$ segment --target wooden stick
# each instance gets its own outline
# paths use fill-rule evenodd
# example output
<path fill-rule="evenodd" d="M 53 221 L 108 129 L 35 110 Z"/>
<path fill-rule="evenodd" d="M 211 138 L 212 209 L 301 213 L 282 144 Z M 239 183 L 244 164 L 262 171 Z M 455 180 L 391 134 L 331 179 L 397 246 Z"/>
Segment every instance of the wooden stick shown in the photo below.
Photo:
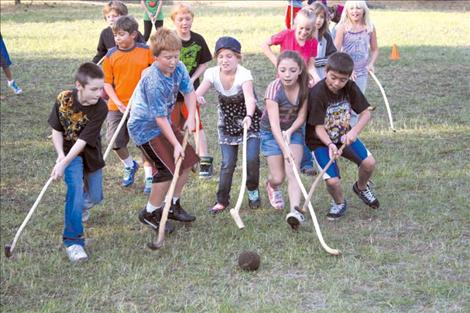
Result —
<path fill-rule="evenodd" d="M 396 130 L 394 127 L 394 125 L 391 111 L 387 96 L 386 95 L 384 90 L 380 82 L 376 76 L 372 71 L 369 71 L 369 72 L 371 76 L 374 80 L 379 88 L 382 94 L 386 107 L 389 119 L 390 125 L 391 128 L 393 132 L 396 132 Z"/>
<path fill-rule="evenodd" d="M 17 231 L 15 236 L 11 245 L 6 244 L 4 250 L 6 258 L 7 257 L 11 257 L 14 249 L 19 238 L 26 225 L 29 221 L 45 193 L 47 189 L 53 180 L 53 179 L 51 176 L 43 187 L 39 195 L 31 208 L 28 213 L 26 217 Z"/>
<path fill-rule="evenodd" d="M 340 255 L 341 253 L 339 250 L 329 247 L 325 242 L 322 235 L 317 218 L 316 217 L 313 207 L 310 201 L 310 198 L 302 182 L 294 161 L 292 157 L 290 149 L 283 131 L 283 138 L 289 153 L 289 161 L 291 164 L 296 178 L 299 186 L 306 201 L 304 202 L 308 204 L 308 209 L 312 218 L 312 219 L 317 236 L 322 246 L 327 253 L 334 255 Z M 301 211 L 306 212 L 305 204 L 304 204 Z M 317 178 L 321 177 L 322 173 L 320 173 Z M 331 163 L 325 168 L 327 169 Z M 313 190 L 312 193 L 313 195 Z"/>
<path fill-rule="evenodd" d="M 196 110 L 195 116 L 196 126 L 195 134 L 194 138 L 195 142 L 196 153 L 200 158 L 200 147 L 199 143 L 200 135 L 200 128 L 199 130 L 200 120 L 199 115 L 197 109 Z"/>
<path fill-rule="evenodd" d="M 159 225 L 158 237 L 156 242 L 152 242 L 152 246 L 157 249 L 162 248 L 165 236 L 165 228 L 168 217 L 169 211 L 172 201 L 176 184 L 179 178 L 179 174 L 182 163 L 184 157 L 180 156 L 176 162 L 175 169 L 172 180 L 165 199 L 165 205 L 163 209 L 162 216 Z M 183 141 L 182 146 L 183 151 L 185 151 L 188 142 L 189 130 L 186 128 Z"/>
<path fill-rule="evenodd" d="M 244 229 L 244 224 L 239 214 L 239 211 L 243 201 L 246 186 L 247 174 L 247 134 L 248 128 L 244 124 L 243 131 L 243 136 L 242 159 L 242 178 L 239 195 L 235 207 L 230 210 L 230 213 L 235 222 L 239 229 Z"/>
<path fill-rule="evenodd" d="M 103 160 L 106 160 L 118 135 L 121 129 L 126 122 L 127 121 L 127 117 L 129 114 L 131 106 L 132 101 L 129 101 L 125 111 L 118 126 L 115 131 L 113 135 L 103 156 Z"/>

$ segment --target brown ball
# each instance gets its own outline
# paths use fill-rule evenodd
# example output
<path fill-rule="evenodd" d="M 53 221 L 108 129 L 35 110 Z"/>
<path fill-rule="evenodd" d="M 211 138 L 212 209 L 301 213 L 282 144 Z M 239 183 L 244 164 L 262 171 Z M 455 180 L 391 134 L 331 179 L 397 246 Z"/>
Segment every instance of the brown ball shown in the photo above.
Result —
<path fill-rule="evenodd" d="M 248 271 L 255 271 L 259 268 L 260 262 L 260 257 L 256 252 L 252 251 L 243 251 L 239 256 L 238 261 L 238 265 L 239 265 L 241 269 Z"/>

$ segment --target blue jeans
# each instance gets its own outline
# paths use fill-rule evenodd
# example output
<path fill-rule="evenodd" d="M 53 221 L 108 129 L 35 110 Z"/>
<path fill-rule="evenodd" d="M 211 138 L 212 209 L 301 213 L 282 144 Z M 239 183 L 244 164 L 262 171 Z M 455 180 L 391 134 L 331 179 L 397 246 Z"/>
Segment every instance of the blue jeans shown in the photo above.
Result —
<path fill-rule="evenodd" d="M 222 154 L 222 160 L 219 183 L 217 194 L 217 202 L 225 206 L 229 206 L 230 195 L 230 191 L 232 184 L 232 180 L 237 161 L 238 151 L 238 145 L 232 145 L 222 144 L 220 146 Z M 249 138 L 247 141 L 247 175 L 246 188 L 251 191 L 258 189 L 259 181 L 259 173 L 260 161 L 259 157 L 260 143 L 260 138 Z"/>
<path fill-rule="evenodd" d="M 65 222 L 63 236 L 64 245 L 67 247 L 76 244 L 84 246 L 84 239 L 82 219 L 82 212 L 84 208 L 89 209 L 103 200 L 102 181 L 102 170 L 100 169 L 91 173 L 85 173 L 82 157 L 78 156 L 68 165 L 64 172 L 64 178 L 67 188 L 65 206 L 65 213 L 64 218 Z"/>
<path fill-rule="evenodd" d="M 356 84 L 364 95 L 367 87 L 368 79 L 368 74 L 367 72 L 364 74 L 358 75 L 356 78 L 355 82 Z M 355 111 L 351 110 L 351 118 L 350 123 L 351 127 L 355 126 L 357 124 L 359 116 L 358 115 Z"/>

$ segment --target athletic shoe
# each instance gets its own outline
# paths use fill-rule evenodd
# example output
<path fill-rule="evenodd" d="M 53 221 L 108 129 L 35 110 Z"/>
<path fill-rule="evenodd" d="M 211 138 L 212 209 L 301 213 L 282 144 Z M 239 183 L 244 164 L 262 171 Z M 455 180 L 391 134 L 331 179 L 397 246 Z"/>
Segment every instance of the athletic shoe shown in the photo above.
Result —
<path fill-rule="evenodd" d="M 208 179 L 212 177 L 213 175 L 213 157 L 209 157 L 208 156 L 204 157 L 201 157 L 200 167 L 199 172 L 199 177 L 202 178 L 206 178 Z"/>
<path fill-rule="evenodd" d="M 147 211 L 145 206 L 139 213 L 139 221 L 144 224 L 150 227 L 156 231 L 158 231 L 161 218 L 162 214 L 162 209 L 158 209 L 150 213 L 148 212 Z M 175 229 L 175 228 L 168 220 L 165 226 L 165 232 L 168 233 L 172 233 Z"/>
<path fill-rule="evenodd" d="M 15 93 L 17 95 L 21 94 L 23 92 L 22 90 L 17 84 L 15 80 L 10 81 L 12 82 L 8 82 L 8 85 Z"/>
<path fill-rule="evenodd" d="M 248 191 L 248 197 L 249 207 L 252 209 L 256 209 L 260 207 L 261 201 L 258 188 L 252 191 Z"/>
<path fill-rule="evenodd" d="M 282 196 L 282 192 L 277 188 L 272 187 L 268 180 L 266 183 L 266 188 L 268 195 L 269 200 L 271 205 L 276 209 L 282 210 L 284 207 L 284 201 Z"/>
<path fill-rule="evenodd" d="M 75 262 L 84 261 L 88 259 L 88 257 L 82 245 L 75 244 L 68 247 L 66 247 L 66 252 L 68 257 L 71 262 Z"/>
<path fill-rule="evenodd" d="M 180 204 L 180 200 L 178 199 L 177 201 L 170 206 L 168 218 L 179 221 L 184 222 L 192 222 L 197 219 L 196 218 L 195 216 L 191 215 L 184 210 L 181 206 Z"/>
<path fill-rule="evenodd" d="M 346 213 L 347 207 L 347 202 L 345 201 L 346 202 L 339 204 L 337 204 L 334 202 L 333 201 L 329 212 L 327 215 L 327 219 L 331 220 L 335 220 L 341 217 Z"/>
<path fill-rule="evenodd" d="M 127 187 L 131 186 L 134 182 L 134 177 L 139 167 L 138 163 L 137 162 L 133 160 L 133 167 L 125 167 L 124 172 L 123 180 L 122 181 L 122 185 L 123 187 Z"/>
<path fill-rule="evenodd" d="M 353 186 L 353 190 L 364 203 L 370 207 L 374 209 L 378 209 L 380 205 L 378 200 L 372 191 L 370 187 L 370 183 L 368 182 L 365 190 L 359 190 L 358 186 L 356 181 Z"/>
<path fill-rule="evenodd" d="M 150 194 L 151 192 L 153 181 L 153 177 L 149 177 L 145 178 L 144 187 L 144 191 L 143 189 L 144 194 Z"/>
<path fill-rule="evenodd" d="M 82 213 L 82 222 L 87 222 L 89 220 L 90 216 L 90 209 L 88 208 L 83 208 Z"/>
<path fill-rule="evenodd" d="M 293 230 L 299 230 L 297 229 L 301 226 L 299 225 L 305 221 L 305 219 L 304 215 L 300 212 L 298 207 L 295 207 L 295 210 L 291 211 L 286 217 L 286 221 L 290 226 Z"/>

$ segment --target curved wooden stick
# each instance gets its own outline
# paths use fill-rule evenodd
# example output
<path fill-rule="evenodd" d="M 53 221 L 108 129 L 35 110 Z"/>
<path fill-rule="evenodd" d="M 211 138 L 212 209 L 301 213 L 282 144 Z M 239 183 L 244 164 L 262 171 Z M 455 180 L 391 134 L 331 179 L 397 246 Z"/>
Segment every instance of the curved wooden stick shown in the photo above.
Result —
<path fill-rule="evenodd" d="M 392 115 L 389 103 L 387 97 L 383 88 L 380 82 L 376 76 L 372 71 L 369 71 L 369 72 L 371 76 L 374 80 L 379 88 L 382 94 L 386 107 L 389 119 L 391 130 L 392 128 L 392 131 L 396 132 L 396 130 L 394 127 Z"/>
<path fill-rule="evenodd" d="M 317 218 L 316 217 L 312 204 L 310 202 L 310 198 L 302 182 L 294 161 L 292 157 L 290 149 L 286 139 L 283 131 L 283 138 L 287 148 L 289 152 L 289 161 L 291 164 L 296 178 L 299 186 L 305 199 L 305 201 L 308 205 L 308 209 L 312 218 L 312 219 L 317 236 L 322 246 L 327 253 L 334 255 L 340 255 L 341 253 L 339 250 L 329 247 L 325 242 L 322 235 Z M 305 204 L 304 204 L 301 211 L 306 212 Z M 320 173 L 316 178 L 321 177 L 322 173 Z M 327 165 L 326 169 L 330 166 Z M 313 195 L 313 190 L 312 193 Z"/>
<path fill-rule="evenodd" d="M 239 194 L 235 208 L 230 209 L 230 213 L 235 222 L 239 229 L 244 229 L 244 224 L 240 217 L 239 212 L 244 196 L 246 186 L 247 174 L 247 133 L 248 129 L 245 124 L 243 127 L 243 136 L 242 159 L 242 179 Z"/>
<path fill-rule="evenodd" d="M 43 187 L 39 195 L 31 208 L 28 213 L 26 217 L 17 231 L 12 243 L 9 245 L 10 244 L 5 245 L 4 250 L 6 258 L 7 257 L 11 257 L 14 249 L 19 238 L 23 230 L 33 214 L 41 200 L 47 189 L 53 180 L 53 179 L 51 176 Z"/>
<path fill-rule="evenodd" d="M 197 109 L 196 110 L 195 116 L 196 126 L 195 134 L 194 138 L 195 142 L 195 147 L 196 153 L 200 158 L 200 147 L 199 143 L 200 133 L 199 124 L 200 126 L 200 120 L 199 115 Z"/>
<path fill-rule="evenodd" d="M 160 219 L 157 241 L 150 244 L 157 249 L 162 248 L 165 236 L 165 228 L 168 217 L 169 211 L 172 201 L 176 184 L 179 178 L 179 174 L 182 163 L 184 157 L 179 157 L 176 163 L 172 181 L 166 195 L 165 201 L 165 205 L 163 209 L 161 220 Z M 182 146 L 183 151 L 185 151 L 188 142 L 189 130 L 186 128 L 183 141 Z"/>

